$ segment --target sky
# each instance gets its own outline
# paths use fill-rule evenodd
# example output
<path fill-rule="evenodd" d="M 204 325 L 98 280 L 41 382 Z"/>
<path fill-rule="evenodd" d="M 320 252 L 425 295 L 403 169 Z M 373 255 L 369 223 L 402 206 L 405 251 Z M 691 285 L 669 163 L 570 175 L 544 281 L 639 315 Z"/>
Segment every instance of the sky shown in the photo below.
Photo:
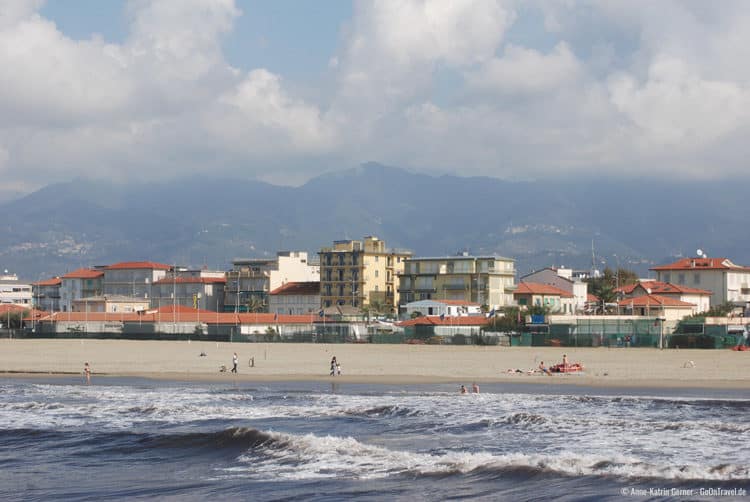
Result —
<path fill-rule="evenodd" d="M 372 161 L 426 173 L 518 179 L 746 179 L 750 111 L 750 1 L 663 1 L 481 0 L 411 1 L 277 0 L 0 0 L 0 168 L 4 189 L 27 191 L 55 182 L 81 178 L 109 179 L 113 182 L 161 180 L 182 176 L 211 175 L 297 185 L 314 176 Z"/>

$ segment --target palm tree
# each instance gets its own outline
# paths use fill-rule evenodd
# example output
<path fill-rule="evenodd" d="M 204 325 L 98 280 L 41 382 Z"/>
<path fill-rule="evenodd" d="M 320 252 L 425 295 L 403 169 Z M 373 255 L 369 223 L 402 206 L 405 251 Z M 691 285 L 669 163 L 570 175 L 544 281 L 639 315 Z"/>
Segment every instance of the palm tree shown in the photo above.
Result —
<path fill-rule="evenodd" d="M 246 305 L 248 312 L 255 313 L 262 312 L 266 312 L 266 305 L 263 299 L 256 296 L 252 296 L 248 298 Z"/>

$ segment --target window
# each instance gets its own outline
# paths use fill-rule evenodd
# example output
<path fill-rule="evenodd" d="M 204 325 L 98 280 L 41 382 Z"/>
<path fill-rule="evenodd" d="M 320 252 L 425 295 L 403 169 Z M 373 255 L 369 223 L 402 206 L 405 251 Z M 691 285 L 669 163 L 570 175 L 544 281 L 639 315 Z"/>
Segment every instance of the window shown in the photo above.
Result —
<path fill-rule="evenodd" d="M 374 275 L 376 278 L 379 277 L 379 271 L 377 270 L 375 270 Z"/>
<path fill-rule="evenodd" d="M 671 281 L 671 274 L 669 273 L 665 273 L 663 276 L 663 281 L 667 283 L 670 283 Z"/>
<path fill-rule="evenodd" d="M 678 273 L 678 284 L 683 285 L 685 284 L 685 275 L 684 273 L 680 273 L 679 275 Z"/>
<path fill-rule="evenodd" d="M 699 285 L 700 283 L 700 275 L 699 273 L 695 273 L 693 279 L 694 279 L 693 282 L 694 284 Z"/>

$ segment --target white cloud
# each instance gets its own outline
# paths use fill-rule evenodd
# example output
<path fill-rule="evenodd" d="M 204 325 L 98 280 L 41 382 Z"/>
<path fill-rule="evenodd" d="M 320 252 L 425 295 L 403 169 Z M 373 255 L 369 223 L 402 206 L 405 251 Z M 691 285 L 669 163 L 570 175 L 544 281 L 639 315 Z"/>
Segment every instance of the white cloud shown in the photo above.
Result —
<path fill-rule="evenodd" d="M 744 137 L 750 126 L 750 68 L 743 63 L 750 57 L 750 3 L 730 2 L 707 6 L 701 2 L 605 2 L 456 0 L 356 2 L 352 20 L 346 23 L 339 48 L 324 59 L 320 90 L 264 68 L 234 68 L 223 55 L 222 44 L 242 14 L 233 0 L 132 0 L 127 6 L 128 35 L 122 43 L 108 43 L 99 38 L 72 40 L 39 13 L 40 1 L 0 0 L 0 68 L 10 69 L 0 73 L 0 169 L 6 179 L 56 180 L 95 174 L 112 178 L 167 176 L 241 167 L 243 174 L 279 181 L 293 175 L 297 181 L 322 169 L 376 160 L 408 167 L 518 178 L 635 173 L 666 177 L 678 169 L 681 173 L 727 175 L 742 172 L 749 152 Z"/>
<path fill-rule="evenodd" d="M 505 49 L 503 57 L 491 59 L 484 64 L 479 71 L 467 74 L 467 82 L 471 87 L 478 90 L 511 93 L 527 93 L 548 92 L 573 82 L 578 78 L 580 70 L 578 61 L 566 43 L 561 42 L 548 54 L 543 54 L 538 51 L 509 44 Z"/>
<path fill-rule="evenodd" d="M 639 128 L 644 141 L 655 145 L 680 146 L 694 150 L 731 132 L 748 121 L 750 98 L 747 89 L 734 82 L 703 79 L 692 73 L 682 60 L 664 58 L 653 62 L 646 81 L 641 85 L 631 75 L 621 75 L 612 78 L 609 87 L 614 105 Z"/>

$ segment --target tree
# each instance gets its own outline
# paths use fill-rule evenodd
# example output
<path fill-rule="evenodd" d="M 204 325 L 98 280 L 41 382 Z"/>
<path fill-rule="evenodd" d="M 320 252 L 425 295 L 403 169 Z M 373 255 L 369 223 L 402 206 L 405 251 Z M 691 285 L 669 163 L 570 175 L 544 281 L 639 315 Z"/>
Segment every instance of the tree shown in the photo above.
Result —
<path fill-rule="evenodd" d="M 255 296 L 250 296 L 247 301 L 246 305 L 249 312 L 253 313 L 264 312 L 266 311 L 266 305 L 263 299 L 259 297 Z"/>
<path fill-rule="evenodd" d="M 518 307 L 506 307 L 502 309 L 503 314 L 502 316 L 492 317 L 488 320 L 488 325 L 484 328 L 489 331 L 508 332 L 519 332 L 522 326 L 521 321 L 523 315 Z"/>
<path fill-rule="evenodd" d="M 1 316 L 0 321 L 6 328 L 11 329 L 17 329 L 21 328 L 22 324 L 22 320 L 29 315 L 30 311 L 28 309 L 23 311 L 11 311 Z"/>
<path fill-rule="evenodd" d="M 711 306 L 707 311 L 683 317 L 683 320 L 692 319 L 696 319 L 708 317 L 727 317 L 734 309 L 734 305 L 730 302 L 726 302 L 719 305 Z"/>
<path fill-rule="evenodd" d="M 610 303 L 614 303 L 617 299 L 617 294 L 615 290 L 617 286 L 621 287 L 637 283 L 639 278 L 636 273 L 626 269 L 620 268 L 615 271 L 607 267 L 599 277 L 590 277 L 584 280 L 588 283 L 588 291 L 599 298 L 601 305 L 601 311 L 605 312 L 605 304 Z"/>

